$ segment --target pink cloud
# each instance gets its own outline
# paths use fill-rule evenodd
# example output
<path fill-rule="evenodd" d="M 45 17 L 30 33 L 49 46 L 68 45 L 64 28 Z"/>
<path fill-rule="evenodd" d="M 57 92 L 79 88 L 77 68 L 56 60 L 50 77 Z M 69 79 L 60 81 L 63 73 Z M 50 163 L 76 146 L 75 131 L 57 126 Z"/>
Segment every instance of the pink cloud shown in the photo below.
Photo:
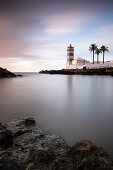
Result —
<path fill-rule="evenodd" d="M 45 27 L 44 31 L 46 34 L 55 35 L 67 34 L 79 32 L 83 29 L 84 26 L 91 18 L 92 17 L 85 13 L 80 13 L 72 12 L 68 13 L 64 12 L 65 13 L 53 14 L 55 15 L 50 15 L 44 18 L 45 19 L 41 22 L 44 23 Z"/>

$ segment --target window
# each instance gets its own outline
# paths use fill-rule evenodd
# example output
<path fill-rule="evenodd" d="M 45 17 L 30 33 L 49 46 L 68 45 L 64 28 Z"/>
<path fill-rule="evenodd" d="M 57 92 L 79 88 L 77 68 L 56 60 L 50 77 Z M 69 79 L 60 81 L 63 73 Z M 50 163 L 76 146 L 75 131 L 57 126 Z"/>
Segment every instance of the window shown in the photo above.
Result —
<path fill-rule="evenodd" d="M 73 53 L 70 53 L 70 56 L 73 56 Z"/>

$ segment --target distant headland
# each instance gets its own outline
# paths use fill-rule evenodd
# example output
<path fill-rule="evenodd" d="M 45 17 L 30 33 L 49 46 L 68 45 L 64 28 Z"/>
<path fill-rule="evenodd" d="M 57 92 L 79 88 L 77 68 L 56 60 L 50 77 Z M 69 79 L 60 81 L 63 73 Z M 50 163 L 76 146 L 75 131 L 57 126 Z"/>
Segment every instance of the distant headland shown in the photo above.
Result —
<path fill-rule="evenodd" d="M 10 78 L 19 76 L 23 76 L 19 74 L 17 75 L 11 72 L 6 69 L 4 69 L 0 67 L 0 78 Z"/>
<path fill-rule="evenodd" d="M 107 47 L 103 45 L 99 48 L 98 47 L 96 44 L 91 44 L 88 51 L 93 52 L 93 60 L 92 64 L 91 62 L 79 57 L 75 59 L 74 58 L 74 46 L 73 48 L 71 44 L 69 45 L 71 46 L 67 47 L 67 62 L 66 69 L 56 70 L 43 70 L 38 73 L 47 74 L 64 74 L 71 75 L 75 74 L 80 75 L 109 75 L 113 76 L 113 60 L 104 62 L 105 55 L 105 52 L 109 52 L 108 47 Z M 99 54 L 102 53 L 103 53 L 103 61 L 99 61 Z M 94 61 L 95 57 L 95 53 L 97 56 L 97 61 Z"/>
<path fill-rule="evenodd" d="M 91 44 L 89 48 L 89 51 L 92 52 L 93 56 L 92 54 L 93 58 L 93 62 L 87 61 L 86 59 L 79 57 L 74 59 L 74 47 L 72 47 L 71 43 L 69 47 L 67 47 L 67 62 L 66 69 L 83 69 L 84 67 L 88 69 L 92 69 L 105 68 L 113 67 L 113 60 L 107 61 L 105 61 L 105 53 L 108 52 L 109 52 L 108 47 L 107 47 L 103 45 L 99 48 L 98 47 L 96 44 Z M 103 61 L 99 61 L 99 54 L 102 53 L 102 55 Z M 95 61 L 95 53 L 96 55 L 97 61 Z"/>
<path fill-rule="evenodd" d="M 85 69 L 87 68 L 79 69 L 69 69 L 55 70 L 43 70 L 38 73 L 43 74 L 57 74 L 72 75 L 109 75 L 113 76 L 113 68 L 112 67 L 110 68 L 105 68 L 91 69 Z"/>

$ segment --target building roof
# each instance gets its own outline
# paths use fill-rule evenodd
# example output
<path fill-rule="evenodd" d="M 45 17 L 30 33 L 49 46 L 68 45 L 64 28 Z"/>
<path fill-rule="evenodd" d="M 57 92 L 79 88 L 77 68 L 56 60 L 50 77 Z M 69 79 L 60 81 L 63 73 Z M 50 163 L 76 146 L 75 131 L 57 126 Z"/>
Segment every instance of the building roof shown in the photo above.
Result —
<path fill-rule="evenodd" d="M 78 57 L 77 60 L 86 60 L 80 57 Z"/>

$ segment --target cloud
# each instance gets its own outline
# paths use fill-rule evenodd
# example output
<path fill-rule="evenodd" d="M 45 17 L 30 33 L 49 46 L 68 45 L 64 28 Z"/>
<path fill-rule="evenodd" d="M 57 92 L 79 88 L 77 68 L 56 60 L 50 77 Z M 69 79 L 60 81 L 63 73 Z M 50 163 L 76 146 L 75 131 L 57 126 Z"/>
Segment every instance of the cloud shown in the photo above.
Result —
<path fill-rule="evenodd" d="M 79 41 L 75 43 L 76 47 L 76 53 L 75 53 L 78 58 L 78 56 L 82 57 L 86 58 L 86 59 L 91 61 L 92 60 L 92 56 L 88 49 L 89 49 L 90 44 L 95 43 L 97 44 L 99 48 L 103 45 L 108 46 L 109 48 L 109 53 L 106 53 L 105 58 L 107 60 L 112 60 L 113 58 L 113 37 L 112 39 L 113 35 L 113 24 L 105 24 L 101 26 L 95 29 L 95 30 L 91 35 L 91 32 L 89 37 L 88 35 L 88 37 L 81 40 L 77 40 Z M 100 54 L 100 60 L 102 60 L 102 54 Z"/>
<path fill-rule="evenodd" d="M 109 24 L 107 25 L 101 26 L 98 30 L 97 28 L 98 39 L 100 39 L 101 43 L 105 43 L 105 44 L 110 46 L 113 47 L 113 37 L 112 39 L 113 35 L 113 24 Z"/>
<path fill-rule="evenodd" d="M 85 57 L 87 59 L 92 59 L 90 54 L 88 50 L 90 43 L 96 42 L 100 46 L 102 43 L 110 47 L 110 51 L 109 55 L 112 55 L 113 43 L 112 39 L 113 35 L 113 28 L 112 24 L 108 25 L 102 26 L 102 21 L 106 22 L 105 18 L 107 18 L 113 14 L 111 11 L 112 5 L 111 0 L 108 2 L 104 0 L 100 0 L 97 4 L 95 1 L 87 0 L 86 1 L 82 0 L 56 0 L 58 1 L 50 0 L 32 0 L 21 0 L 17 1 L 13 0 L 0 0 L 0 62 L 1 66 L 7 67 L 12 70 L 32 70 L 37 67 L 41 69 L 49 69 L 53 66 L 58 68 L 66 63 L 66 51 L 67 47 L 71 41 L 75 48 L 75 56 Z M 91 31 L 91 27 L 95 31 L 93 32 Z M 113 21 L 109 17 L 109 20 Z M 107 6 L 111 6 L 110 8 Z"/>
<path fill-rule="evenodd" d="M 45 27 L 44 31 L 46 34 L 53 35 L 57 35 L 70 34 L 80 32 L 83 28 L 86 23 L 88 23 L 88 22 L 91 18 L 92 17 L 85 13 L 68 12 L 65 12 L 56 14 L 52 15 L 48 15 L 47 17 L 45 17 L 42 23 L 43 25 L 44 23 Z"/>
<path fill-rule="evenodd" d="M 33 47 L 32 45 L 25 53 L 24 51 L 24 55 L 28 56 L 32 56 L 33 58 L 33 56 L 39 59 L 39 60 L 43 59 L 41 60 L 46 59 L 44 60 L 51 59 L 53 60 L 58 59 L 63 59 L 64 55 L 66 55 L 66 50 L 67 48 L 66 43 L 62 42 L 64 43 L 54 43 L 48 42 L 50 43 L 43 43 L 45 42 L 42 43 L 38 45 L 37 43 L 33 43 Z"/>
<path fill-rule="evenodd" d="M 17 22 L 11 18 L 7 16 L 3 17 L 0 16 L 0 57 L 15 57 L 25 57 L 27 56 L 23 56 L 23 52 L 28 50 L 30 44 L 29 39 L 31 37 L 39 31 L 40 27 L 35 26 L 38 25 L 31 20 L 31 23 L 28 24 L 27 21 L 23 24 L 23 22 Z"/>

